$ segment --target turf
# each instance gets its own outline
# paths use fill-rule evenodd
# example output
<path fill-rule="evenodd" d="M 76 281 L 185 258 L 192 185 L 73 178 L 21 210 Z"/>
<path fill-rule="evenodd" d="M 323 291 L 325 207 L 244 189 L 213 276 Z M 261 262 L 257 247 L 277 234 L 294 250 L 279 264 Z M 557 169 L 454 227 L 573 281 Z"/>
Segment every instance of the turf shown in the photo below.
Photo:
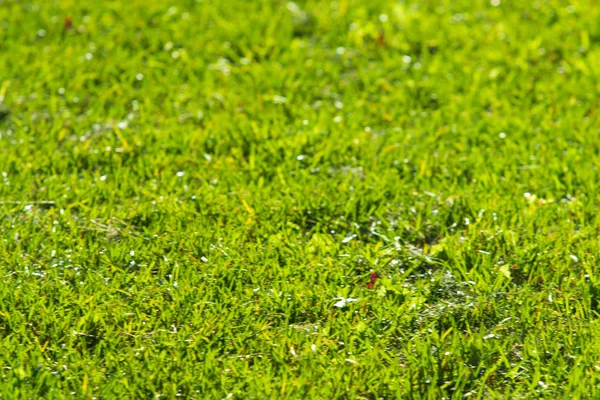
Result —
<path fill-rule="evenodd" d="M 272 0 L 164 1 L 153 0 L 101 1 L 0 0 L 0 397 L 8 399 L 243 398 L 435 399 L 482 398 L 599 398 L 600 368 L 599 305 L 600 279 L 598 275 L 600 150 L 599 132 L 600 15 L 597 1 L 431 1 L 354 0 L 285 2 Z"/>

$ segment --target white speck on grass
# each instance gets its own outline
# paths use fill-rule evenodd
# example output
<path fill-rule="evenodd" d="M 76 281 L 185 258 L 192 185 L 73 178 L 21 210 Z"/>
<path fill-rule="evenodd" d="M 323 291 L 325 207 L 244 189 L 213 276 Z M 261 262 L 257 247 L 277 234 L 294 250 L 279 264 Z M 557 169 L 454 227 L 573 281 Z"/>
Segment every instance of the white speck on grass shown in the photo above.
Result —
<path fill-rule="evenodd" d="M 388 16 L 385 14 L 380 14 L 379 17 L 379 21 L 383 23 L 387 22 L 388 20 Z"/>
<path fill-rule="evenodd" d="M 144 76 L 143 74 L 139 73 L 137 74 L 136 75 L 136 79 L 139 81 L 143 80 Z"/>
<path fill-rule="evenodd" d="M 287 3 L 287 8 L 290 12 L 294 13 L 298 13 L 302 12 L 302 9 L 295 3 L 290 1 L 290 2 Z"/>
<path fill-rule="evenodd" d="M 496 7 L 500 6 L 501 2 L 501 0 L 491 0 L 490 3 L 492 6 Z"/>
<path fill-rule="evenodd" d="M 185 173 L 184 171 L 180 171 L 176 173 L 177 177 L 182 177 L 186 174 Z"/>
<path fill-rule="evenodd" d="M 333 121 L 336 123 L 339 123 L 343 121 L 343 117 L 341 116 L 338 116 L 334 117 Z"/>
<path fill-rule="evenodd" d="M 200 259 L 202 260 L 200 261 L 207 263 L 209 260 L 204 256 L 203 255 Z"/>
<path fill-rule="evenodd" d="M 412 58 L 410 56 L 406 55 L 405 54 L 402 58 L 402 60 L 405 64 L 409 64 L 412 60 Z"/>
<path fill-rule="evenodd" d="M 506 133 L 502 132 L 498 134 L 500 135 L 499 136 L 501 139 L 505 139 L 506 137 Z"/>
<path fill-rule="evenodd" d="M 343 239 L 341 243 L 344 244 L 349 242 L 358 236 L 356 234 L 352 234 L 348 236 Z"/>
<path fill-rule="evenodd" d="M 570 258 L 575 262 L 579 262 L 579 260 L 577 256 L 572 254 L 571 253 Z"/>
<path fill-rule="evenodd" d="M 100 178 L 100 181 L 104 181 L 108 178 L 107 177 L 106 175 L 102 175 Z"/>
<path fill-rule="evenodd" d="M 173 51 L 171 54 L 171 55 L 173 59 L 177 59 L 181 56 L 180 55 L 179 51 Z"/>
<path fill-rule="evenodd" d="M 93 57 L 94 57 L 92 53 L 86 53 L 85 58 L 85 59 L 89 61 L 93 59 Z"/>
<path fill-rule="evenodd" d="M 134 250 L 130 251 L 130 256 L 134 257 L 135 256 L 135 252 L 133 251 Z"/>
<path fill-rule="evenodd" d="M 343 55 L 345 52 L 345 48 L 341 47 L 339 47 L 336 49 L 336 53 L 339 55 Z"/>
<path fill-rule="evenodd" d="M 278 95 L 274 95 L 276 96 L 273 96 L 273 100 L 275 104 L 284 104 L 287 102 L 287 98 L 283 96 Z"/>
<path fill-rule="evenodd" d="M 125 129 L 129 126 L 128 125 L 127 121 L 122 121 L 118 123 L 117 122 L 117 127 L 120 129 Z"/>
<path fill-rule="evenodd" d="M 340 300 L 333 305 L 338 308 L 342 308 L 346 307 L 348 304 L 359 301 L 355 298 L 337 298 L 335 299 Z"/>
<path fill-rule="evenodd" d="M 316 353 L 317 349 L 317 346 L 314 344 L 311 345 L 311 350 Z"/>
<path fill-rule="evenodd" d="M 545 389 L 549 387 L 548 386 L 545 382 L 541 381 L 539 381 L 538 384 L 541 388 Z"/>

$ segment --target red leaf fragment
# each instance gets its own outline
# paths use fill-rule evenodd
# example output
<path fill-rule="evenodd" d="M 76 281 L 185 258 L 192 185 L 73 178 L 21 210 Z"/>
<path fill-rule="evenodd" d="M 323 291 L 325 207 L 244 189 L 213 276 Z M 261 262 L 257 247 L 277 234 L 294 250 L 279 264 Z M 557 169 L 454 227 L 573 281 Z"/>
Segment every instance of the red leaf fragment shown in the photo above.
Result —
<path fill-rule="evenodd" d="M 367 284 L 367 288 L 371 289 L 372 288 L 373 288 L 377 280 L 380 276 L 378 273 L 375 272 L 370 274 L 370 280 L 372 280 L 368 283 Z"/>

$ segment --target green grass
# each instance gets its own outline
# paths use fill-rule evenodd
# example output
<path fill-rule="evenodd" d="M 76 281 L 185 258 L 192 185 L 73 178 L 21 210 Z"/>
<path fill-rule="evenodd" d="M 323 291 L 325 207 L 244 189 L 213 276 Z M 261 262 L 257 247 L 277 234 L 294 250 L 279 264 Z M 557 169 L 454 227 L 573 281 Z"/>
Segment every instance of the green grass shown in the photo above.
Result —
<path fill-rule="evenodd" d="M 0 397 L 8 399 L 295 398 L 385 399 L 538 398 L 600 398 L 600 276 L 597 272 L 600 245 L 600 119 L 600 10 L 597 1 L 438 1 L 354 0 L 285 2 L 272 0 L 104 1 L 0 0 Z M 381 276 L 371 288 L 371 273 Z"/>

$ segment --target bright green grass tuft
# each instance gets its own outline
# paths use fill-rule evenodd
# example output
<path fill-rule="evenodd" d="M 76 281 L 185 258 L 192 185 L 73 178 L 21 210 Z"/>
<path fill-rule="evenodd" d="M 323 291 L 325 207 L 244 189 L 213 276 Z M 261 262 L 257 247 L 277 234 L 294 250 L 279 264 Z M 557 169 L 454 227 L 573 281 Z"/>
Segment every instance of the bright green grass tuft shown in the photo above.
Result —
<path fill-rule="evenodd" d="M 600 182 L 600 10 L 596 1 L 438 1 L 354 0 L 285 2 L 270 0 L 166 1 L 150 0 L 102 1 L 0 0 L 0 397 L 9 399 L 294 398 L 576 398 L 600 396 L 600 278 L 598 274 Z M 375 271 L 380 277 L 372 288 L 366 287 Z"/>

